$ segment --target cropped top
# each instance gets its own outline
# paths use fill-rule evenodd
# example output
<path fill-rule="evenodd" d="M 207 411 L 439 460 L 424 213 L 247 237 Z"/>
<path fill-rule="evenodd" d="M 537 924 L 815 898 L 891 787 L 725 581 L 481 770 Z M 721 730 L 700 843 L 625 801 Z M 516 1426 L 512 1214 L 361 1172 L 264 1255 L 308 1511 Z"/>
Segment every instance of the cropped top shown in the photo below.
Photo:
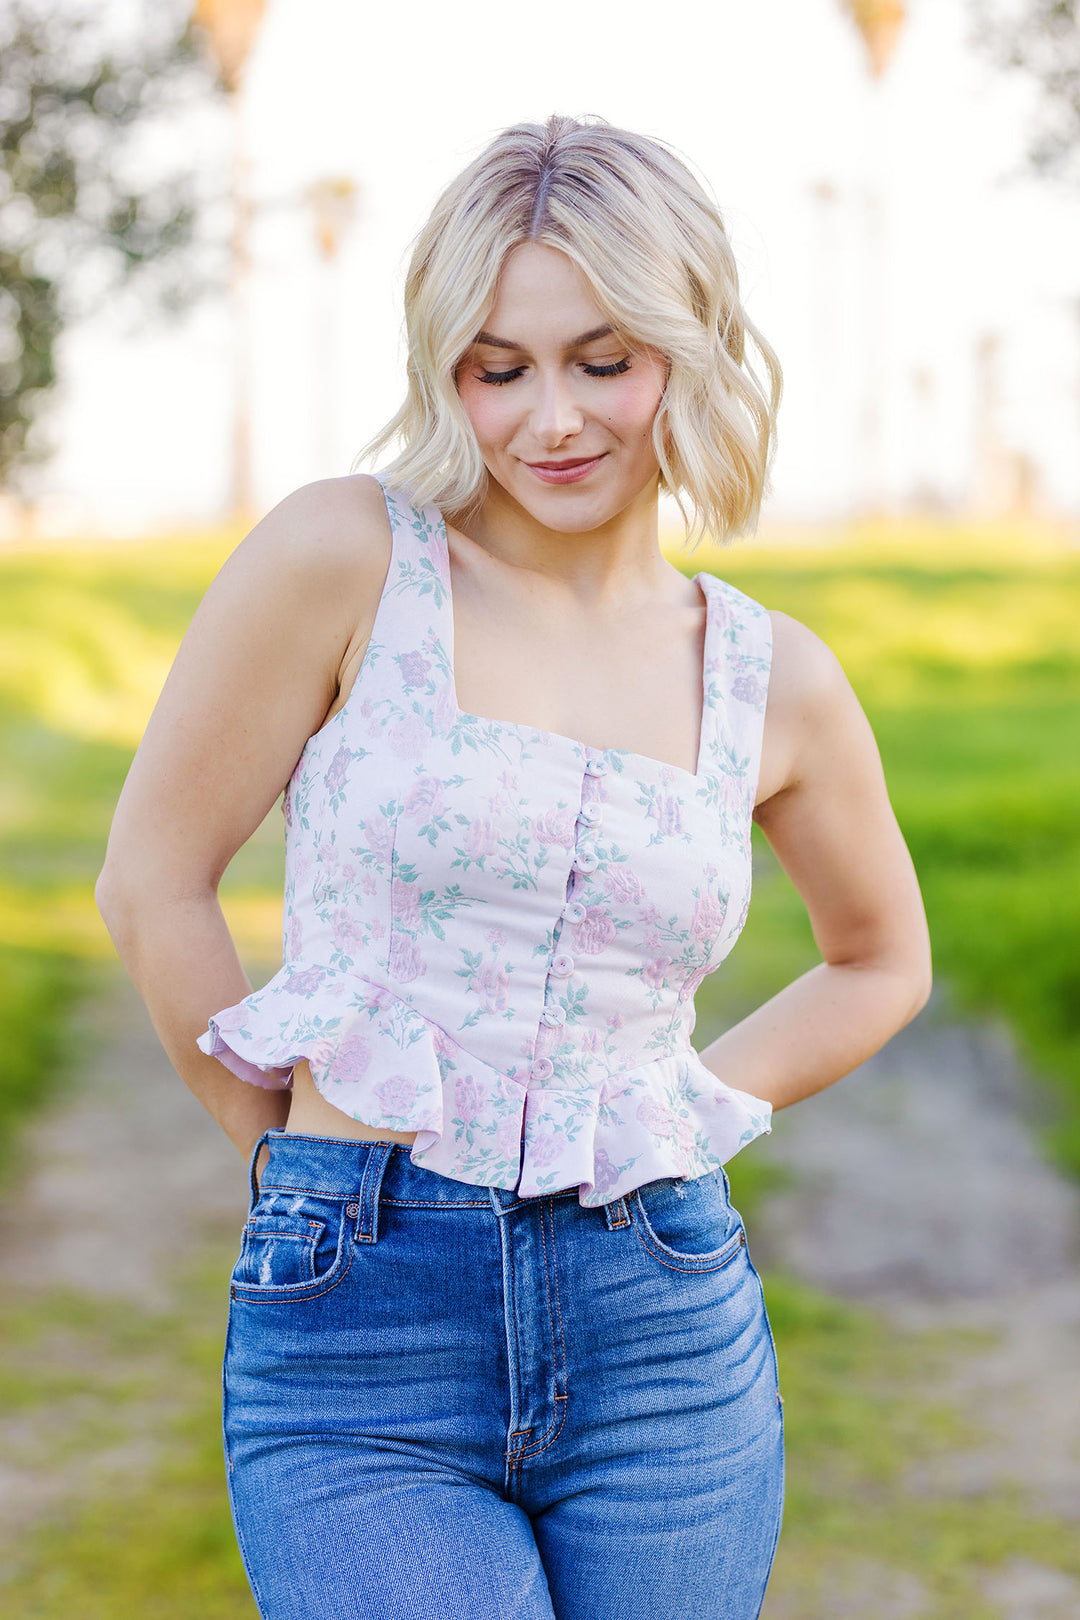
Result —
<path fill-rule="evenodd" d="M 411 1162 L 463 1182 L 539 1195 L 575 1186 L 582 1206 L 603 1205 L 652 1179 L 706 1175 L 770 1127 L 771 1105 L 716 1078 L 691 1046 L 695 990 L 729 952 L 746 920 L 751 886 L 751 830 L 771 657 L 771 624 L 765 608 L 712 574 L 694 576 L 706 599 L 700 743 L 696 772 L 618 748 L 599 748 L 538 727 L 466 714 L 457 704 L 449 549 L 442 515 L 381 481 L 392 528 L 392 552 L 368 647 L 346 702 L 306 743 L 283 795 L 286 869 L 282 967 L 263 987 L 213 1016 L 196 1044 L 247 1082 L 286 1088 L 297 1060 L 307 1058 L 318 1092 L 345 1114 L 374 1128 L 416 1132 Z"/>

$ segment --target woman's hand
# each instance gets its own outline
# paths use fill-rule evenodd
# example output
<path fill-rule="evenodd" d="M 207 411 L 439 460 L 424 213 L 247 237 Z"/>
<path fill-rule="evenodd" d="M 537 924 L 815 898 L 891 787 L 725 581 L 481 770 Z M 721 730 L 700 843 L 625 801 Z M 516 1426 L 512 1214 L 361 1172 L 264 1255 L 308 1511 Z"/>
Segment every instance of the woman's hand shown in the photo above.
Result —
<path fill-rule="evenodd" d="M 245 1156 L 265 1129 L 286 1120 L 290 1093 L 245 1083 L 195 1045 L 211 1014 L 240 1001 L 251 991 L 218 903 L 218 883 L 233 856 L 260 824 L 286 786 L 309 737 L 323 725 L 343 684 L 363 658 L 390 558 L 390 530 L 381 488 L 372 478 L 349 477 L 305 485 L 277 505 L 234 550 L 210 586 L 191 621 L 135 756 L 116 809 L 95 897 L 103 919 L 175 1068 Z"/>
<path fill-rule="evenodd" d="M 913 865 L 889 801 L 876 743 L 863 711 L 834 654 L 808 628 L 784 614 L 772 612 L 774 650 L 755 818 L 804 901 L 822 961 L 708 1046 L 700 1056 L 726 1082 L 782 1108 L 833 1083 L 873 1054 L 925 1005 L 931 986 L 931 957 L 925 914 Z"/>

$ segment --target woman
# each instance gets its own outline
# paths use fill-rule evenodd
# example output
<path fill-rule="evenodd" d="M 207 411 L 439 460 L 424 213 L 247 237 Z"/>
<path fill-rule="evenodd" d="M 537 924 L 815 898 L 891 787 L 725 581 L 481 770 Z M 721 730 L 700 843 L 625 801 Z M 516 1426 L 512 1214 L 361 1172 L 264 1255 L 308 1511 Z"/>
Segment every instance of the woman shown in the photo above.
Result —
<path fill-rule="evenodd" d="M 759 1284 L 721 1165 L 786 1107 L 850 1072 L 917 1012 L 929 994 L 929 949 L 917 882 L 890 808 L 871 731 L 834 657 L 809 630 L 704 572 L 687 580 L 658 549 L 658 490 L 674 492 L 699 528 L 730 535 L 756 521 L 773 441 L 781 371 L 745 312 L 720 214 L 682 162 L 659 143 L 602 123 L 556 118 L 507 130 L 444 192 L 417 243 L 407 284 L 408 399 L 372 450 L 403 449 L 378 479 L 357 475 L 310 484 L 284 499 L 231 554 L 194 616 L 123 789 L 97 891 L 100 909 L 175 1067 L 250 1163 L 252 1206 L 230 1288 L 223 1423 L 234 1525 L 260 1613 L 272 1620 L 701 1617 L 746 1620 L 758 1614 L 780 1527 L 783 1420 L 774 1352 Z M 692 1049 L 693 991 L 731 949 L 746 916 L 755 817 L 805 900 L 823 961 L 705 1049 Z M 252 994 L 216 901 L 221 873 L 282 792 L 286 826 L 285 965 Z M 747 337 L 765 358 L 767 393 L 746 361 Z"/>

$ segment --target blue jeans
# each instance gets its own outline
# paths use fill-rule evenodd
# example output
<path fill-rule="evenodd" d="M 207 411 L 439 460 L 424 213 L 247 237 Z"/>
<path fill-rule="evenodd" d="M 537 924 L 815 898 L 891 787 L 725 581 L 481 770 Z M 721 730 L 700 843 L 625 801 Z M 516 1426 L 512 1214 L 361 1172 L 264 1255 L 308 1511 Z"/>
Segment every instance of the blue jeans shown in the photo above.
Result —
<path fill-rule="evenodd" d="M 261 1188 L 252 1170 L 252 1207 L 232 1279 L 224 1365 L 224 1441 L 236 1539 L 263 1620 L 609 1620 L 753 1620 L 759 1613 L 780 1527 L 783 1492 L 783 1425 L 775 1354 L 761 1289 L 722 1170 L 692 1181 L 658 1180 L 602 1208 L 582 1208 L 575 1189 L 536 1197 L 465 1184 L 413 1165 L 403 1144 L 344 1141 L 271 1131 Z"/>

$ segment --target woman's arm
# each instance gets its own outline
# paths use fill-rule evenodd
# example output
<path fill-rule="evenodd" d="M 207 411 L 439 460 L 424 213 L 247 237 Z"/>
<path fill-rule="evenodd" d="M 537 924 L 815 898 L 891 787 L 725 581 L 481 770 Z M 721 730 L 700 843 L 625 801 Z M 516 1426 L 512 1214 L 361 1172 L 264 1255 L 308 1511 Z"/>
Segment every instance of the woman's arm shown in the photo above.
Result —
<path fill-rule="evenodd" d="M 368 477 L 319 480 L 296 491 L 272 510 L 235 549 L 211 584 L 191 621 L 133 761 L 115 812 L 95 899 L 122 961 L 147 1007 L 153 1026 L 179 1075 L 245 1156 L 265 1129 L 285 1123 L 291 1095 L 244 1082 L 196 1046 L 210 1015 L 243 999 L 251 990 L 217 900 L 218 883 L 233 856 L 261 823 L 285 787 L 307 740 L 325 721 L 342 684 L 363 657 L 390 558 L 390 531 L 380 486 Z"/>
<path fill-rule="evenodd" d="M 931 987 L 931 959 L 926 920 L 915 872 L 890 804 L 876 744 L 864 713 L 834 655 L 811 631 L 786 615 L 773 612 L 774 648 L 756 820 L 805 903 L 822 961 L 701 1051 L 704 1063 L 725 1082 L 782 1108 L 830 1085 L 871 1056 L 924 1006 Z"/>

